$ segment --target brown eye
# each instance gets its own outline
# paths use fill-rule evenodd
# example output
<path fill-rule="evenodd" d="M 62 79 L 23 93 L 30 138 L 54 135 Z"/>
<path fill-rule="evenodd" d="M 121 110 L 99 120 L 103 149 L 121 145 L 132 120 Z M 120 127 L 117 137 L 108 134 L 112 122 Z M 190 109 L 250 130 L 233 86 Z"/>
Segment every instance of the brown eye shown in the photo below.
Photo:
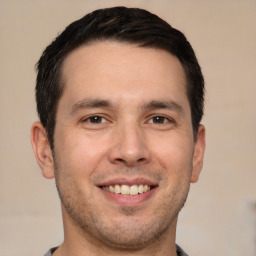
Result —
<path fill-rule="evenodd" d="M 98 116 L 93 116 L 91 117 L 90 118 L 90 122 L 93 123 L 101 123 L 102 117 Z"/>
<path fill-rule="evenodd" d="M 154 116 L 156 117 L 152 117 L 152 123 L 159 124 L 161 124 L 169 122 L 169 121 L 166 117 L 160 116 Z"/>
<path fill-rule="evenodd" d="M 104 123 L 108 121 L 104 118 L 100 116 L 91 116 L 83 120 L 83 123 L 98 124 Z"/>

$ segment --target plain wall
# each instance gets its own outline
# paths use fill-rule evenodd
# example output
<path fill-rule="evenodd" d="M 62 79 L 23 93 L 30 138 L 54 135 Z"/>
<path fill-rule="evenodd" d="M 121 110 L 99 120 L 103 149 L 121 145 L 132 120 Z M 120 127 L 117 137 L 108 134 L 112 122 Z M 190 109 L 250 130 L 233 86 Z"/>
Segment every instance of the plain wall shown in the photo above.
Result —
<path fill-rule="evenodd" d="M 119 5 L 142 7 L 157 14 L 166 20 L 173 26 L 183 31 L 194 48 L 205 76 L 206 84 L 206 104 L 203 122 L 206 127 L 207 147 L 204 166 L 199 182 L 192 185 L 187 203 L 181 213 L 178 224 L 177 241 L 190 255 L 207 256 L 223 255 L 228 256 L 256 256 L 256 170 L 255 166 L 256 138 L 256 0 L 250 0 L 197 0 L 151 0 L 131 1 L 42 0 L 0 0 L 0 109 L 1 113 L 0 154 L 0 256 L 24 256 L 43 255 L 51 247 L 60 243 L 63 238 L 62 224 L 59 201 L 53 180 L 44 179 L 34 157 L 30 141 L 30 126 L 37 118 L 34 96 L 35 76 L 34 66 L 46 46 L 71 22 L 97 8 Z"/>

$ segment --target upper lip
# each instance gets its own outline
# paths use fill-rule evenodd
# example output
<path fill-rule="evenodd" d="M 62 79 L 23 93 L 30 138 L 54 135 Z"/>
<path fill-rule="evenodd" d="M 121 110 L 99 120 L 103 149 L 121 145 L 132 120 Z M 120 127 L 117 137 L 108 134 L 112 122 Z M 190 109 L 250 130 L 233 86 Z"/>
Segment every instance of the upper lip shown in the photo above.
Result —
<path fill-rule="evenodd" d="M 118 177 L 120 178 L 114 178 L 106 180 L 108 181 L 99 182 L 97 185 L 98 187 L 114 185 L 126 185 L 130 186 L 135 185 L 142 185 L 157 186 L 158 184 L 158 183 L 149 179 L 142 177 L 134 178 L 130 179 L 132 178 Z"/>

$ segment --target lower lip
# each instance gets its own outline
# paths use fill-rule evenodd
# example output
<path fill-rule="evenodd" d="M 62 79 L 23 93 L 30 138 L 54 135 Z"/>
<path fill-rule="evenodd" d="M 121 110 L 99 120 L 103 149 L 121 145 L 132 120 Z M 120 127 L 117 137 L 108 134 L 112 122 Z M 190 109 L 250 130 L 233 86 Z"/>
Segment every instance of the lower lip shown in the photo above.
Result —
<path fill-rule="evenodd" d="M 135 206 L 140 204 L 148 200 L 153 196 L 157 189 L 157 187 L 156 187 L 153 189 L 148 191 L 141 194 L 133 195 L 134 196 L 128 195 L 124 195 L 111 192 L 107 191 L 104 190 L 99 188 L 104 195 L 106 197 L 110 200 L 122 206 Z"/>

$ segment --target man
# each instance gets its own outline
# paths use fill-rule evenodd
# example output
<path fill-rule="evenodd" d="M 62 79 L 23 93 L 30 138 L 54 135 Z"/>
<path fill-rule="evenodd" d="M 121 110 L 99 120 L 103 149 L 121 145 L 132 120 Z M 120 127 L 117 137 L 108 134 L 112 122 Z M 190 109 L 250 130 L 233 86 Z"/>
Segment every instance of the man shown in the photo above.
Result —
<path fill-rule="evenodd" d="M 103 255 L 186 255 L 175 243 L 177 217 L 186 200 L 190 184 L 197 181 L 202 167 L 205 144 L 205 129 L 200 123 L 203 114 L 204 82 L 199 65 L 192 48 L 182 33 L 172 27 L 158 17 L 144 10 L 121 7 L 96 10 L 68 26 L 46 49 L 38 63 L 38 72 L 36 88 L 36 98 L 40 121 L 32 125 L 32 142 L 35 155 L 45 178 L 55 178 L 58 191 L 61 200 L 64 228 L 64 241 L 59 247 L 51 249 L 46 255 L 62 256 Z"/>

